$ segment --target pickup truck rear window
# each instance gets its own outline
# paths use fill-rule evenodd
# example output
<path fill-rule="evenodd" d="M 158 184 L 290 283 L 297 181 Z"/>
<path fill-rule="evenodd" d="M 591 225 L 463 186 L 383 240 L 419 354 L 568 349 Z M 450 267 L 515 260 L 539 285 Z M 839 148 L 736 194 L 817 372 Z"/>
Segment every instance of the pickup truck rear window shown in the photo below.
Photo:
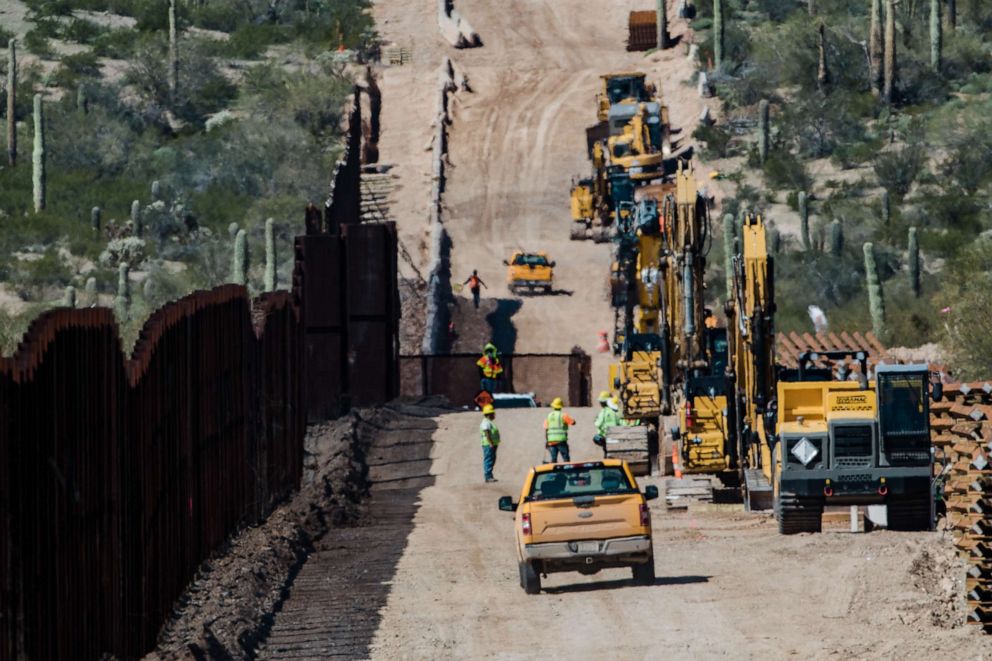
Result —
<path fill-rule="evenodd" d="M 524 254 L 520 254 L 515 257 L 513 263 L 515 265 L 538 266 L 549 266 L 546 257 L 540 255 Z"/>
<path fill-rule="evenodd" d="M 569 498 L 580 496 L 619 494 L 636 492 L 622 469 L 618 467 L 601 466 L 593 467 L 579 465 L 557 467 L 551 471 L 537 474 L 533 482 L 529 496 L 529 500 L 543 500 Z"/>

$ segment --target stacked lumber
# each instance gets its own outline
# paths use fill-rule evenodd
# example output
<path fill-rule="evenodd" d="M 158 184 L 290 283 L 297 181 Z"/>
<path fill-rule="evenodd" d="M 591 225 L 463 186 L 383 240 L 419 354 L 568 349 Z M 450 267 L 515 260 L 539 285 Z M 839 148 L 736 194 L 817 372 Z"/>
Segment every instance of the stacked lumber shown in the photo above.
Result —
<path fill-rule="evenodd" d="M 647 426 L 617 426 L 606 429 L 605 454 L 606 458 L 626 460 L 635 475 L 645 475 L 650 473 L 649 435 Z"/>
<path fill-rule="evenodd" d="M 966 588 L 968 607 L 968 622 L 982 627 L 986 633 L 992 633 L 992 382 L 945 385 L 943 401 L 931 403 L 931 431 L 934 448 L 935 473 L 944 483 L 943 495 L 947 511 L 946 525 L 952 530 L 959 555 L 967 562 Z"/>

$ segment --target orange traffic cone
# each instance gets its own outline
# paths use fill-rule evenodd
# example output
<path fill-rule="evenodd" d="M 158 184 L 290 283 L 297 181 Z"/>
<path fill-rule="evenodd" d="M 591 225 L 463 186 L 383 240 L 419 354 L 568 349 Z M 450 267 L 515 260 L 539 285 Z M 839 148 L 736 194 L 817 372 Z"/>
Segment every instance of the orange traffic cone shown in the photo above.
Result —
<path fill-rule="evenodd" d="M 678 442 L 673 442 L 672 447 L 672 460 L 674 475 L 677 479 L 682 479 L 682 473 L 678 446 Z"/>
<path fill-rule="evenodd" d="M 599 343 L 597 347 L 597 350 L 602 353 L 608 352 L 610 351 L 610 347 L 608 339 L 608 332 L 602 330 L 599 334 Z"/>

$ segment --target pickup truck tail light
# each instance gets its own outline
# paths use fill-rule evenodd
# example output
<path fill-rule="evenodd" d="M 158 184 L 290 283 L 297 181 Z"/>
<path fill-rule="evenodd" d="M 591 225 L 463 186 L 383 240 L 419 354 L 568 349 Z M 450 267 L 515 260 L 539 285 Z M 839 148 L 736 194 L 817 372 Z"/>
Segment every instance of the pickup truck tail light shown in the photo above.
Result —
<path fill-rule="evenodd" d="M 521 523 L 522 533 L 527 536 L 532 535 L 531 517 L 529 513 L 523 513 L 521 516 Z"/>
<path fill-rule="evenodd" d="M 691 401 L 687 399 L 685 403 L 685 423 L 687 428 L 693 427 L 695 423 L 694 418 L 694 413 Z"/>
<path fill-rule="evenodd" d="M 640 521 L 640 525 L 644 527 L 650 526 L 650 511 L 646 503 L 641 503 L 639 506 Z"/>

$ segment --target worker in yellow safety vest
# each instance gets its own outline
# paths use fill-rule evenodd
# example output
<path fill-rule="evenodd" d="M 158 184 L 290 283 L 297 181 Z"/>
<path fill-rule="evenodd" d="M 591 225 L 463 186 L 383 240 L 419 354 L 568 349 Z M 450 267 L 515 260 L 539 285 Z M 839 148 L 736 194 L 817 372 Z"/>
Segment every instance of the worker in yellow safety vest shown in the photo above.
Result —
<path fill-rule="evenodd" d="M 496 346 L 489 342 L 484 347 L 482 357 L 478 360 L 476 364 L 480 371 L 480 381 L 481 389 L 487 392 L 492 393 L 498 392 L 499 381 L 502 377 L 504 371 Z"/>
<path fill-rule="evenodd" d="M 494 421 L 495 417 L 495 407 L 491 404 L 487 404 L 482 408 L 483 418 L 480 427 L 481 444 L 483 453 L 483 467 L 485 483 L 497 482 L 493 475 L 493 471 L 497 456 L 497 450 L 500 443 L 500 432 Z"/>
<path fill-rule="evenodd" d="M 563 403 L 560 397 L 556 397 L 551 404 L 552 410 L 547 417 L 544 423 L 546 439 L 546 446 L 549 450 L 551 463 L 557 463 L 559 454 L 564 462 L 570 461 L 568 441 L 568 427 L 575 425 L 576 421 L 563 411 Z"/>
<path fill-rule="evenodd" d="M 612 399 L 607 391 L 600 392 L 599 400 L 601 408 L 595 421 L 596 434 L 593 439 L 594 443 L 605 450 L 607 433 L 610 428 L 621 425 L 618 409 L 615 399 Z"/>

